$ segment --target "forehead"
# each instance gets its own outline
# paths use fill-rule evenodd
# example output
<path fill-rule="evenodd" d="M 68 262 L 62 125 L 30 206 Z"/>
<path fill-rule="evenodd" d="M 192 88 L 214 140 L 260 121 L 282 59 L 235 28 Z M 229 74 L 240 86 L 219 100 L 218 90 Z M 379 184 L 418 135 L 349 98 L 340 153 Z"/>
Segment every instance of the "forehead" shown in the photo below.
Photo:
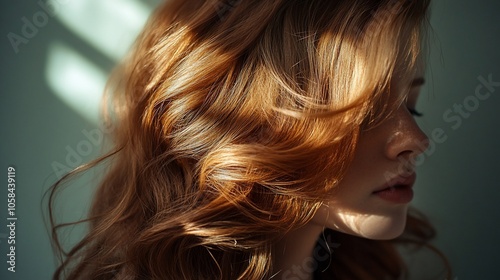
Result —
<path fill-rule="evenodd" d="M 424 60 L 421 54 L 418 54 L 413 63 L 410 59 L 402 58 L 404 57 L 399 57 L 395 66 L 396 68 L 394 72 L 393 71 L 392 83 L 403 84 L 407 84 L 409 85 L 414 83 L 415 79 L 423 78 L 425 71 L 425 65 Z"/>
<path fill-rule="evenodd" d="M 401 102 L 408 102 L 414 105 L 418 96 L 412 89 L 417 88 L 424 84 L 424 76 L 425 66 L 424 61 L 420 55 L 414 63 L 404 63 L 403 60 L 399 60 L 396 67 L 397 68 L 391 80 L 391 86 L 390 95 L 396 100 L 396 104 L 401 104 Z"/>

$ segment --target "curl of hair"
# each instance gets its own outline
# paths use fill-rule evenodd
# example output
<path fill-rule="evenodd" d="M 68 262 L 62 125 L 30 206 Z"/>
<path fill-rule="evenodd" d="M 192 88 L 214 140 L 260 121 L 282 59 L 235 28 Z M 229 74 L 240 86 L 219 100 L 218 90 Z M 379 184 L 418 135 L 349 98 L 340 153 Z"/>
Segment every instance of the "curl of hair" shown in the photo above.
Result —
<path fill-rule="evenodd" d="M 411 69 L 419 54 L 428 1 L 379 0 L 351 1 L 252 0 L 236 1 L 204 0 L 170 0 L 161 5 L 152 16 L 128 57 L 115 71 L 106 95 L 108 114 L 114 125 L 114 149 L 84 170 L 110 159 L 111 165 L 95 194 L 89 217 L 89 232 L 65 257 L 53 279 L 267 279 L 272 271 L 272 243 L 310 220 L 326 196 L 342 178 L 352 158 L 360 130 L 384 119 L 395 106 L 389 97 L 391 79 L 408 77 L 395 71 L 402 65 Z M 350 251 L 334 255 L 335 269 L 323 271 L 325 279 L 333 275 L 341 279 L 396 279 L 404 274 L 404 266 L 395 249 L 396 242 L 426 244 L 434 233 L 429 223 L 410 215 L 405 234 L 394 241 L 372 241 L 330 231 Z M 57 233 L 59 228 L 50 212 L 56 249 L 63 251 Z M 51 195 L 51 206 L 55 192 L 70 175 L 54 185 Z"/>

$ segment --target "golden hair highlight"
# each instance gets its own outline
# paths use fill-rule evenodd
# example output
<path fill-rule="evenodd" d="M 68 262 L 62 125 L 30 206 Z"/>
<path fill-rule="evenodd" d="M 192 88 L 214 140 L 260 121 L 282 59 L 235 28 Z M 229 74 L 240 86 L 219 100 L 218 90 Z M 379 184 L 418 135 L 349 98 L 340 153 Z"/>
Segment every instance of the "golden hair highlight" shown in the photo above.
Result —
<path fill-rule="evenodd" d="M 395 77 L 407 78 L 404 74 L 394 75 L 404 65 L 409 70 L 419 56 L 422 25 L 425 21 L 428 1 L 381 0 L 347 1 L 252 0 L 227 2 L 217 0 L 170 0 L 161 5 L 151 17 L 128 57 L 115 71 L 108 88 L 105 111 L 115 126 L 113 134 L 114 148 L 89 168 L 107 160 L 110 165 L 94 196 L 88 221 L 89 233 L 67 253 L 54 275 L 54 279 L 265 279 L 271 278 L 272 243 L 310 220 L 321 205 L 323 198 L 331 194 L 349 166 L 361 128 L 368 128 L 390 114 L 395 105 L 389 97 L 391 80 Z M 365 240 L 360 243 L 356 237 L 332 233 L 349 247 L 356 248 L 344 256 L 336 254 L 335 259 L 340 265 L 323 273 L 346 279 L 350 277 L 372 275 L 369 279 L 396 278 L 405 271 L 392 242 Z M 395 260 L 397 267 L 358 264 L 355 260 L 366 252 L 379 251 L 388 253 L 368 261 Z M 433 236 L 413 233 L 431 226 L 427 223 L 418 224 L 410 218 L 407 234 L 424 245 Z M 55 248 L 61 250 L 54 214 L 50 212 Z M 66 180 L 68 176 L 53 186 L 50 200 Z"/>

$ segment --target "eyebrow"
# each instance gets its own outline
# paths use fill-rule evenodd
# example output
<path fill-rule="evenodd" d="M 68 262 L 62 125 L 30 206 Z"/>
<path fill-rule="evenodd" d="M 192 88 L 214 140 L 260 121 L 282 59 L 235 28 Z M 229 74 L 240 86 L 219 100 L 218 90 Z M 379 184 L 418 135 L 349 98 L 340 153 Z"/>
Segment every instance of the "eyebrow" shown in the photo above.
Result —
<path fill-rule="evenodd" d="M 425 83 L 425 79 L 422 77 L 417 77 L 419 78 L 415 78 L 411 83 L 411 87 L 416 87 L 421 86 Z"/>

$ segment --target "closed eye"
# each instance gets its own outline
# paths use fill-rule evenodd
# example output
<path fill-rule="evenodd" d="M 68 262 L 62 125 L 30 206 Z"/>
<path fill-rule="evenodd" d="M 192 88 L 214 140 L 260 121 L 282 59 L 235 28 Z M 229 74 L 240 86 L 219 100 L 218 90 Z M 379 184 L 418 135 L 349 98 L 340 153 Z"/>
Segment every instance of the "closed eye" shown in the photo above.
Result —
<path fill-rule="evenodd" d="M 418 117 L 422 117 L 423 115 L 423 114 L 419 112 L 414 109 L 410 108 L 408 108 L 408 110 L 412 116 Z"/>
<path fill-rule="evenodd" d="M 417 117 L 421 117 L 424 115 L 423 114 L 414 109 L 419 93 L 419 89 L 425 82 L 424 78 L 422 77 L 417 77 L 411 82 L 410 87 L 410 92 L 408 96 L 407 97 L 406 105 L 408 110 L 412 116 Z"/>

